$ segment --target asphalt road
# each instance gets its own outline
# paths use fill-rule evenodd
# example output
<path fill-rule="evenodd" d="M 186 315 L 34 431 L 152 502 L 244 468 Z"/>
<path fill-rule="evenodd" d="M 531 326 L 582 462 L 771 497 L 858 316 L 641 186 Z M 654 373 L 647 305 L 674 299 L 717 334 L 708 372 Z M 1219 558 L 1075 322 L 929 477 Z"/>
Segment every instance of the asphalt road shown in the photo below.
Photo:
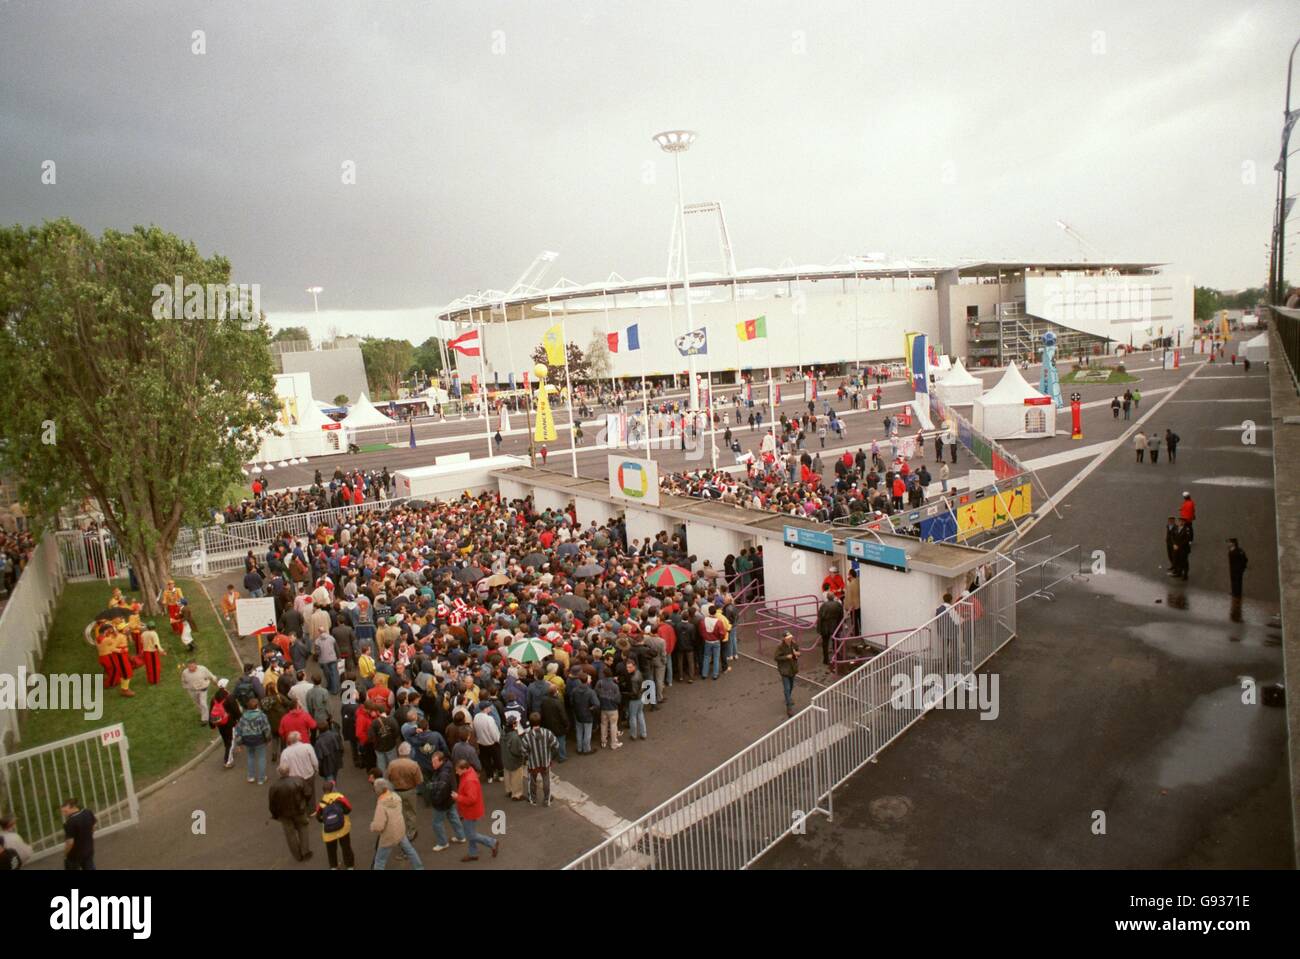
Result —
<path fill-rule="evenodd" d="M 935 711 L 834 794 L 835 822 L 811 819 L 806 835 L 787 838 L 759 863 L 763 868 L 1009 866 L 1138 867 L 1293 867 L 1283 710 L 1243 703 L 1243 682 L 1263 686 L 1281 679 L 1281 662 L 1270 434 L 1261 429 L 1254 446 L 1242 443 L 1242 420 L 1267 423 L 1267 381 L 1262 372 L 1215 364 L 1200 371 L 1149 422 L 1155 427 L 1173 426 L 1183 439 L 1176 464 L 1139 465 L 1126 442 L 1066 498 L 1029 538 L 1051 534 L 1040 550 L 1082 545 L 1088 568 L 1085 576 L 1054 589 L 1055 600 L 1026 599 L 1018 607 L 1018 637 L 984 667 L 1000 677 L 1000 714 L 984 722 L 974 712 Z M 1178 506 L 1183 488 L 1192 491 L 1199 508 L 1189 583 L 1166 575 L 1162 520 Z M 1224 539 L 1236 535 L 1251 559 L 1239 615 L 1229 599 Z M 1040 478 L 1054 490 L 1075 476 L 1083 462 L 1046 470 Z M 1104 550 L 1105 574 L 1091 573 L 1093 550 Z"/>

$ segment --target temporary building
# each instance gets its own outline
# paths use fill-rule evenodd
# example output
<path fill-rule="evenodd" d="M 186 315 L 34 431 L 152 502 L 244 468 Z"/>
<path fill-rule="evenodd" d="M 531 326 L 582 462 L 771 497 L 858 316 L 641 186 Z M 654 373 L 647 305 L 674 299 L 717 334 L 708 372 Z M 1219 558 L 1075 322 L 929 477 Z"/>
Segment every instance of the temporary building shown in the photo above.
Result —
<path fill-rule="evenodd" d="M 274 388 L 279 407 L 277 421 L 262 437 L 256 460 L 264 463 L 303 457 L 324 455 L 345 450 L 344 433 L 335 422 L 325 415 L 311 397 L 310 374 L 305 372 L 274 375 Z"/>
<path fill-rule="evenodd" d="M 981 380 L 968 372 L 959 358 L 949 372 L 935 383 L 936 394 L 948 405 L 970 405 L 982 394 L 984 388 Z"/>
<path fill-rule="evenodd" d="M 347 415 L 341 422 L 350 429 L 379 426 L 395 426 L 395 421 L 382 413 L 368 399 L 364 392 L 357 402 L 350 407 Z"/>
<path fill-rule="evenodd" d="M 1050 398 L 1027 383 L 1013 362 L 997 385 L 973 401 L 972 420 L 974 427 L 994 439 L 1031 438 L 1055 436 L 1055 408 Z"/>
<path fill-rule="evenodd" d="M 1243 344 L 1243 353 L 1246 359 L 1254 363 L 1264 363 L 1268 361 L 1269 356 L 1268 337 L 1267 333 L 1261 333 Z"/>

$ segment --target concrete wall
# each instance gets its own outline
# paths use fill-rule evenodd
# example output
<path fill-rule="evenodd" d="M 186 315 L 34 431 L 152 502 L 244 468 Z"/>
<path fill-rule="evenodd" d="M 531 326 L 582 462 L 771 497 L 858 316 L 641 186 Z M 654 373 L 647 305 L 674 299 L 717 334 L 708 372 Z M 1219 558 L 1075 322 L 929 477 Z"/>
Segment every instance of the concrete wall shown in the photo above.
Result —
<path fill-rule="evenodd" d="M 621 514 L 622 510 L 618 509 L 612 504 L 602 501 L 579 496 L 574 496 L 576 514 L 579 525 L 584 528 L 589 527 L 593 520 L 599 526 L 603 526 L 610 520 Z"/>
<path fill-rule="evenodd" d="M 981 317 L 993 317 L 997 303 L 1011 301 L 1023 294 L 1023 284 L 969 283 L 950 287 L 949 298 L 948 321 L 950 326 L 952 346 L 948 351 L 951 355 L 966 358 L 969 344 L 967 326 L 967 306 L 977 306 Z"/>
<path fill-rule="evenodd" d="M 534 498 L 535 508 L 539 513 L 547 509 L 563 511 L 568 505 L 572 498 L 568 493 L 563 493 L 539 486 L 534 489 Z"/>
<path fill-rule="evenodd" d="M 629 547 L 634 540 L 652 540 L 661 531 L 672 534 L 674 526 L 672 518 L 656 512 L 629 507 L 625 513 L 627 532 L 627 538 Z"/>
<path fill-rule="evenodd" d="M 531 491 L 531 487 L 515 480 L 501 478 L 499 481 L 499 491 L 503 500 L 507 503 L 517 499 L 526 499 Z"/>
<path fill-rule="evenodd" d="M 335 395 L 346 394 L 350 403 L 356 402 L 368 390 L 362 354 L 359 349 L 346 349 L 317 350 L 279 354 L 282 372 L 306 372 L 311 374 L 311 389 L 313 398 L 332 405 Z"/>
<path fill-rule="evenodd" d="M 904 573 L 868 565 L 860 565 L 864 634 L 916 628 L 931 618 L 949 584 L 940 577 L 914 570 Z M 902 637 L 890 637 L 891 642 Z"/>
<path fill-rule="evenodd" d="M 910 290 L 902 280 L 894 293 L 883 283 L 864 284 L 854 293 L 852 280 L 846 293 L 840 280 L 793 284 L 792 295 L 693 304 L 693 324 L 708 329 L 708 355 L 696 358 L 699 372 L 744 369 L 765 369 L 770 361 L 776 367 L 852 361 L 856 353 L 863 360 L 898 358 L 904 353 L 903 333 L 910 331 L 926 332 L 938 343 L 939 319 L 935 290 Z M 640 377 L 643 367 L 647 376 L 685 372 L 688 361 L 678 353 L 672 341 L 687 330 L 684 307 L 679 304 L 670 312 L 667 305 L 620 306 L 608 310 L 608 331 L 622 334 L 630 324 L 639 324 L 640 350 L 628 352 L 623 348 L 611 357 L 615 377 Z M 544 331 L 561 320 L 558 315 L 491 324 L 484 328 L 486 380 L 492 383 L 495 370 L 503 383 L 512 369 L 519 375 L 532 365 L 530 354 L 540 344 Z M 606 311 L 578 312 L 571 305 L 565 323 L 567 338 L 586 352 L 594 334 L 606 335 Z M 736 334 L 736 323 L 761 315 L 767 318 L 768 339 L 741 343 Z M 478 358 L 455 357 L 464 383 L 479 372 Z"/>
<path fill-rule="evenodd" d="M 797 596 L 810 595 L 821 598 L 821 585 L 830 567 L 838 559 L 809 551 L 793 549 L 785 545 L 780 531 L 769 532 L 765 531 L 758 544 L 763 547 L 764 569 L 764 586 L 767 599 L 780 599 Z"/>
<path fill-rule="evenodd" d="M 721 569 L 727 555 L 738 555 L 741 548 L 752 539 L 737 531 L 715 527 L 704 521 L 690 520 L 687 524 L 687 541 L 689 552 L 697 557 L 698 562 L 702 564 L 707 558 L 715 568 Z"/>

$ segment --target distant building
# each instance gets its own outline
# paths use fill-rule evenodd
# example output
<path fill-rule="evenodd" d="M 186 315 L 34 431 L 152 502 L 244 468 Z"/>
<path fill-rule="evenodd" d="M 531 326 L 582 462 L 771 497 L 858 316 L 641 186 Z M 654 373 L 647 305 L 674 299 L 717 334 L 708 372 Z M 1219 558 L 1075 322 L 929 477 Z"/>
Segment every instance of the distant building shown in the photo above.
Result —
<path fill-rule="evenodd" d="M 886 361 L 902 357 L 906 332 L 926 332 L 937 352 L 963 358 L 968 366 L 1001 366 L 1041 354 L 1043 333 L 1055 332 L 1060 357 L 1113 353 L 1119 346 L 1141 347 L 1167 339 L 1189 344 L 1194 331 L 1192 281 L 1188 275 L 1162 272 L 1159 262 L 959 261 L 942 263 L 932 260 L 890 261 L 874 257 L 854 257 L 838 264 L 691 274 L 693 328 L 707 330 L 707 354 L 697 357 L 699 373 L 731 374 L 755 369 Z M 489 291 L 459 298 L 438 315 L 463 330 L 483 323 L 483 374 L 489 384 L 523 376 L 546 329 L 563 321 L 570 341 L 585 350 L 594 336 L 611 336 L 618 349 L 611 357 L 614 378 L 680 374 L 688 365 L 673 342 L 688 330 L 681 278 L 626 280 L 615 274 L 608 281 L 579 285 L 565 279 L 549 289 L 528 289 L 517 294 Z M 739 324 L 764 316 L 766 337 L 749 342 L 736 331 Z M 480 374 L 480 358 L 454 357 L 463 383 Z M 626 330 L 638 325 L 640 350 L 627 350 Z"/>
<path fill-rule="evenodd" d="M 341 337 L 323 343 L 313 350 L 309 341 L 283 341 L 270 344 L 278 373 L 310 373 L 312 397 L 332 406 L 336 396 L 347 395 L 349 403 L 356 402 L 367 389 L 367 382 L 359 339 Z"/>

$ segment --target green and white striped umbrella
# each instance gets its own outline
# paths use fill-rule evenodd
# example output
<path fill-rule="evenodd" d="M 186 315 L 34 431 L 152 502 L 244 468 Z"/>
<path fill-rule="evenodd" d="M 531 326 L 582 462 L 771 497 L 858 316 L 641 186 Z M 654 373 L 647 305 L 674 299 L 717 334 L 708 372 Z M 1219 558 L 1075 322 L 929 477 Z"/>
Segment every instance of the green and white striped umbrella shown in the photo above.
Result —
<path fill-rule="evenodd" d="M 510 645 L 507 650 L 508 658 L 522 663 L 541 662 L 552 653 L 552 645 L 545 641 L 534 638 L 528 638 Z"/>

